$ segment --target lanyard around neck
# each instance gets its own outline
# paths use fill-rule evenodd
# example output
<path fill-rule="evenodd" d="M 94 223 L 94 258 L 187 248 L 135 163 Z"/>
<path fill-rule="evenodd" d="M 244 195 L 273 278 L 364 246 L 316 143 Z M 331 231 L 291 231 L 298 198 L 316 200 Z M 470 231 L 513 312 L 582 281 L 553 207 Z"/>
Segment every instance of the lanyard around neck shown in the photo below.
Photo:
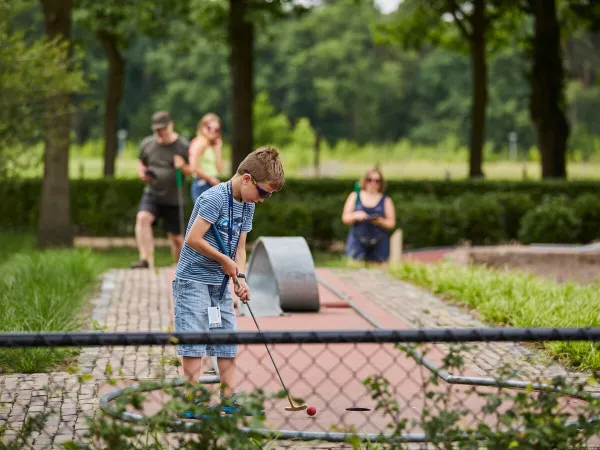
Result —
<path fill-rule="evenodd" d="M 229 247 L 228 252 L 231 258 L 231 259 L 235 260 L 235 256 L 237 251 L 237 243 L 239 243 L 239 238 L 235 246 L 233 246 L 233 219 L 234 221 L 233 212 L 233 202 L 232 183 L 230 180 L 227 184 L 228 198 L 228 241 Z M 244 223 L 246 208 L 246 204 L 247 203 L 243 202 L 242 207 L 242 213 L 240 227 L 240 232 L 239 236 L 241 237 L 241 229 Z"/>

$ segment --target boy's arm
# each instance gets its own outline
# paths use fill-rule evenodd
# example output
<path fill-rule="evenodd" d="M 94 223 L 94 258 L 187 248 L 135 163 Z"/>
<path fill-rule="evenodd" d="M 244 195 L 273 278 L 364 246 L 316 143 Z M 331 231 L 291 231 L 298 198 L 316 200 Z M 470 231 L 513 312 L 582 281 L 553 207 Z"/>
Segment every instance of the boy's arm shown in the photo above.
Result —
<path fill-rule="evenodd" d="M 205 219 L 197 215 L 193 224 L 186 238 L 186 243 L 196 251 L 216 261 L 221 265 L 225 274 L 231 277 L 236 276 L 238 272 L 237 264 L 230 258 L 213 247 L 205 238 L 205 233 L 209 230 L 211 223 Z"/>
<path fill-rule="evenodd" d="M 238 268 L 240 272 L 245 274 L 246 266 L 246 240 L 247 232 L 241 232 L 237 248 L 235 261 Z M 250 292 L 245 279 L 238 277 L 239 287 L 234 283 L 234 291 L 240 300 L 244 302 L 248 301 L 250 298 Z"/>
<path fill-rule="evenodd" d="M 246 239 L 247 233 L 242 232 L 239 239 L 236 256 L 236 261 L 237 265 L 240 270 L 240 272 L 245 274 L 246 266 Z"/>

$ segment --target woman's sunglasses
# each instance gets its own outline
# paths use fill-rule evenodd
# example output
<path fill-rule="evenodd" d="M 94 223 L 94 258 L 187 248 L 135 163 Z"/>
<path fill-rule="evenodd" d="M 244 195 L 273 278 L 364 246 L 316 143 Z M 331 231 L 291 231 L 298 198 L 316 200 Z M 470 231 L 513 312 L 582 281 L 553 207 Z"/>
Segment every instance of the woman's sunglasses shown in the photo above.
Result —
<path fill-rule="evenodd" d="M 370 178 L 366 178 L 366 182 L 379 184 L 381 183 L 381 179 L 377 178 L 372 178 L 368 177 Z"/>
<path fill-rule="evenodd" d="M 264 199 L 270 198 L 272 196 L 272 192 L 267 191 L 258 185 L 253 176 L 246 170 L 243 172 L 249 175 L 250 175 L 252 183 L 254 184 L 257 189 L 259 196 Z"/>
<path fill-rule="evenodd" d="M 221 128 L 219 127 L 213 127 L 209 125 L 206 125 L 206 129 L 210 132 L 220 132 L 221 130 Z"/>

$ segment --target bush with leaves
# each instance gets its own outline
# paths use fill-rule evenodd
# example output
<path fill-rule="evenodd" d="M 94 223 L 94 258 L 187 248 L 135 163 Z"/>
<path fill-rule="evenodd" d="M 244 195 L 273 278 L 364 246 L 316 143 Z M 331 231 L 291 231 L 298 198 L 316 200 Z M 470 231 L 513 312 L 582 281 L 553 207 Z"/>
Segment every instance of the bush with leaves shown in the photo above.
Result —
<path fill-rule="evenodd" d="M 32 0 L 14 1 L 0 0 L 0 80 L 0 85 L 2 92 L 0 96 L 0 176 L 12 175 L 10 170 L 22 165 L 28 166 L 40 162 L 38 154 L 31 150 L 42 138 L 45 115 L 51 113 L 45 110 L 45 99 L 62 94 L 83 93 L 87 87 L 80 67 L 81 55 L 70 50 L 69 43 L 58 39 L 51 40 L 39 39 L 32 42 L 27 35 L 32 30 L 15 28 L 15 23 L 20 15 L 30 14 L 34 8 L 39 7 L 39 2 Z M 69 111 L 51 111 L 56 115 L 69 113 Z"/>
<path fill-rule="evenodd" d="M 547 200 L 523 216 L 519 233 L 519 238 L 521 242 L 525 244 L 536 243 L 574 243 L 578 241 L 581 227 L 581 221 L 574 210 L 564 198 L 552 198 Z"/>
<path fill-rule="evenodd" d="M 573 203 L 573 208 L 577 216 L 581 221 L 581 226 L 579 238 L 579 241 L 583 243 L 588 243 L 600 239 L 600 199 L 597 194 L 583 194 L 575 199 Z"/>

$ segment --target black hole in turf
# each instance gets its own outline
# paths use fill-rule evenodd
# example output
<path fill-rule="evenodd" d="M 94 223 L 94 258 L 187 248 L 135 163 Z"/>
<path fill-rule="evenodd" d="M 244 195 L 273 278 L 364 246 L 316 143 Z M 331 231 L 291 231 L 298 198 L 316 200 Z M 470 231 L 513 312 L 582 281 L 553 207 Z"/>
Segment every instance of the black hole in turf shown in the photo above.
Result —
<path fill-rule="evenodd" d="M 356 407 L 349 407 L 351 408 L 346 408 L 347 411 L 368 411 L 372 410 L 370 408 Z"/>

